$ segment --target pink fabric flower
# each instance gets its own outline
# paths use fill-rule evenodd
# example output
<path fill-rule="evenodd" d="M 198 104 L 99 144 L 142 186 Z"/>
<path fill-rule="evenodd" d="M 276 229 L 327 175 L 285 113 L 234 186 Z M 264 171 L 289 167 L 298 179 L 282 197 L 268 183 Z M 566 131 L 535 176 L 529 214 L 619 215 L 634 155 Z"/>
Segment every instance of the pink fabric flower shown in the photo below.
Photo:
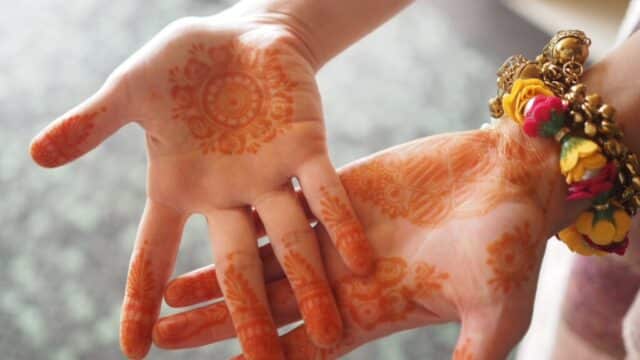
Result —
<path fill-rule="evenodd" d="M 614 182 L 617 176 L 617 168 L 613 162 L 609 162 L 601 169 L 595 177 L 572 184 L 568 189 L 569 193 L 567 200 L 572 200 L 591 199 L 602 193 L 610 190 L 613 188 Z"/>
<path fill-rule="evenodd" d="M 535 137 L 540 134 L 541 127 L 552 119 L 552 110 L 558 113 L 562 113 L 566 112 L 567 108 L 559 97 L 553 96 L 537 95 L 529 101 L 525 109 L 525 120 L 523 124 L 523 129 L 528 136 Z"/>

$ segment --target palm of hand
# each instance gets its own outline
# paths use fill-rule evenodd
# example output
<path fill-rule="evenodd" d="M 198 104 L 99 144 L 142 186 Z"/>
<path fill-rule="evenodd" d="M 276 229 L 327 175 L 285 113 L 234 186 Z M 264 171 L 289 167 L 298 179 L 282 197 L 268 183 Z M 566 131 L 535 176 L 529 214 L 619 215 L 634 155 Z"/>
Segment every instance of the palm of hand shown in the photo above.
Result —
<path fill-rule="evenodd" d="M 145 129 L 149 161 L 148 174 L 148 200 L 139 230 L 131 263 L 121 322 L 121 344 L 126 356 L 137 358 L 145 356 L 151 341 L 151 328 L 158 315 L 164 286 L 172 271 L 184 223 L 191 213 L 204 213 L 209 221 L 213 248 L 219 268 L 240 266 L 256 300 L 252 306 L 236 313 L 238 318 L 254 327 L 247 327 L 247 343 L 258 340 L 273 345 L 273 353 L 277 353 L 277 333 L 267 309 L 250 208 L 255 207 L 281 256 L 291 253 L 301 254 L 319 276 L 313 283 L 314 296 L 326 299 L 322 311 L 331 315 L 313 317 L 313 308 L 308 314 L 317 324 L 316 341 L 327 344 L 335 343 L 341 334 L 341 323 L 325 277 L 314 236 L 291 189 L 291 177 L 298 177 L 311 209 L 326 226 L 348 266 L 356 272 L 367 272 L 371 264 L 370 249 L 327 153 L 320 99 L 314 79 L 315 71 L 304 45 L 286 26 L 253 19 L 228 21 L 223 16 L 204 19 L 185 19 L 169 26 L 121 66 L 95 95 L 49 126 L 32 142 L 31 153 L 36 161 L 46 167 L 64 165 L 92 149 L 122 126 L 134 120 Z M 322 210 L 328 196 L 340 202 L 343 210 L 338 217 L 326 219 Z M 338 237 L 337 225 L 349 227 L 349 233 Z M 293 237 L 292 247 L 285 246 L 285 239 Z M 299 290 L 303 292 L 308 284 L 302 281 Z"/>
<path fill-rule="evenodd" d="M 301 54 L 299 40 L 278 26 L 254 26 L 192 24 L 159 35 L 157 40 L 165 44 L 150 43 L 152 49 L 162 48 L 158 53 L 143 50 L 130 61 L 134 70 L 128 79 L 129 93 L 144 94 L 134 117 L 145 127 L 150 161 L 149 192 L 152 199 L 192 212 L 254 203 L 264 194 L 285 185 L 290 176 L 298 175 L 302 163 L 315 157 L 324 158 L 326 151 L 320 99 L 314 79 L 315 73 L 307 58 Z"/>
<path fill-rule="evenodd" d="M 530 319 L 536 280 L 545 241 L 552 233 L 548 209 L 562 202 L 562 192 L 553 190 L 563 182 L 553 171 L 554 148 L 531 144 L 515 127 L 506 126 L 497 131 L 481 131 L 432 137 L 394 148 L 353 164 L 342 170 L 341 177 L 377 254 L 375 274 L 367 277 L 355 277 L 341 263 L 334 250 L 328 245 L 326 234 L 320 231 L 325 262 L 345 323 L 346 340 L 332 350 L 314 348 L 300 328 L 285 336 L 283 342 L 290 358 L 301 359 L 333 357 L 347 352 L 363 343 L 398 330 L 461 319 L 463 327 L 455 355 L 456 359 L 492 359 L 504 357 L 526 330 Z M 203 329 L 213 328 L 223 334 L 228 325 L 219 315 L 223 305 L 219 304 L 216 309 L 206 308 L 161 320 L 156 326 L 155 339 L 160 346 L 169 347 L 195 346 L 220 339 L 220 334 L 212 337 L 197 331 L 196 323 Z M 167 300 L 171 305 L 176 297 L 182 296 L 181 305 L 193 304 L 206 298 L 186 294 L 185 289 L 199 289 L 210 298 L 214 293 L 203 280 L 209 270 L 187 275 L 172 282 L 167 291 Z M 277 280 L 272 283 L 271 304 L 283 323 L 295 317 L 295 311 L 284 305 L 287 292 Z M 167 324 L 177 318 L 187 319 L 180 335 Z M 299 273 L 305 273 L 303 264 L 298 264 Z"/>

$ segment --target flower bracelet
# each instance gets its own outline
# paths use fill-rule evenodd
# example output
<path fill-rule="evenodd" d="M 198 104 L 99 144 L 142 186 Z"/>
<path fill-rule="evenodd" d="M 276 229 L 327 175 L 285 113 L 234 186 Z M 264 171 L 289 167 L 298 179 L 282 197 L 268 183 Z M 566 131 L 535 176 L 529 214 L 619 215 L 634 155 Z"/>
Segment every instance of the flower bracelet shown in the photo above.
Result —
<path fill-rule="evenodd" d="M 592 199 L 591 207 L 579 215 L 575 223 L 556 234 L 572 250 L 583 255 L 603 255 L 607 253 L 624 254 L 628 244 L 628 234 L 632 217 L 640 206 L 640 166 L 637 155 L 633 153 L 621 142 L 622 132 L 614 122 L 614 107 L 603 103 L 599 95 L 594 93 L 587 94 L 585 85 L 579 82 L 583 72 L 583 66 L 589 54 L 590 39 L 580 30 L 569 30 L 558 32 L 544 48 L 542 54 L 531 61 L 519 54 L 508 58 L 498 71 L 498 95 L 490 100 L 489 105 L 492 117 L 499 118 L 505 113 L 521 126 L 528 136 L 554 138 L 561 146 L 559 166 L 568 186 L 568 200 Z"/>

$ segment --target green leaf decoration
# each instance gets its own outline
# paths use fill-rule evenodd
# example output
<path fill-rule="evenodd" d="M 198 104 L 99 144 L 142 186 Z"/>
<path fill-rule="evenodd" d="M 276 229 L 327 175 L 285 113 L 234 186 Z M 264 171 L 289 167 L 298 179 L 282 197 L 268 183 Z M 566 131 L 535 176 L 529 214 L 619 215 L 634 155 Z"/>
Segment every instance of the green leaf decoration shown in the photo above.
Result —
<path fill-rule="evenodd" d="M 544 137 L 552 137 L 565 125 L 566 119 L 564 112 L 559 112 L 555 110 L 551 110 L 551 116 L 550 120 L 543 124 L 539 129 L 539 134 Z"/>
<path fill-rule="evenodd" d="M 606 208 L 608 209 L 602 210 L 597 210 L 595 211 L 592 223 L 595 226 L 596 223 L 604 220 L 613 223 L 613 216 L 614 210 L 612 206 L 610 206 Z"/>
<path fill-rule="evenodd" d="M 566 157 L 568 153 L 572 151 L 572 149 L 581 144 L 581 143 L 586 140 L 578 137 L 570 136 L 565 136 L 562 143 L 561 150 L 561 157 Z"/>

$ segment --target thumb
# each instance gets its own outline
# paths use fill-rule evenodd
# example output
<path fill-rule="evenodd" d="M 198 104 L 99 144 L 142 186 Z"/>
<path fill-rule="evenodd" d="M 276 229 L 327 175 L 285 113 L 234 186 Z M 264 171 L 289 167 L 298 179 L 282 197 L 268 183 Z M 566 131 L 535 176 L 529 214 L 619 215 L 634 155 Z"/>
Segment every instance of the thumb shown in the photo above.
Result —
<path fill-rule="evenodd" d="M 94 148 L 128 122 L 121 117 L 124 108 L 127 94 L 122 77 L 115 77 L 111 76 L 98 92 L 50 124 L 33 139 L 30 146 L 30 153 L 34 161 L 44 167 L 50 168 L 63 165 L 81 156 Z"/>

